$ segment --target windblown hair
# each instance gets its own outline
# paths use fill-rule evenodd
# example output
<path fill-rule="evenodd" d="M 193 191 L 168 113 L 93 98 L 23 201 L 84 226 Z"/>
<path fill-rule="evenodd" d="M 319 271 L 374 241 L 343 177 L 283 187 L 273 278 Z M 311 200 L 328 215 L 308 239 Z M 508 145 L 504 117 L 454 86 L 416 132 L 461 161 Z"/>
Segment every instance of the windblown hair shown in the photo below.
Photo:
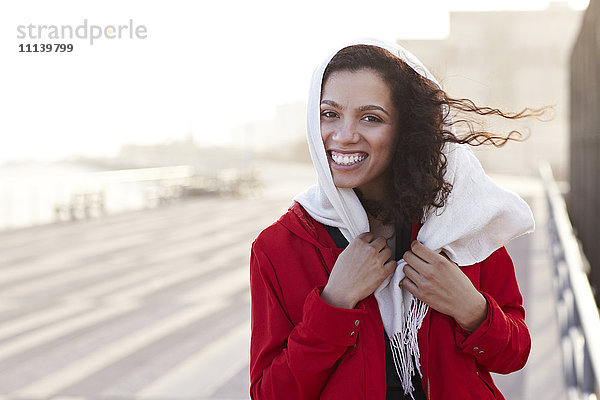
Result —
<path fill-rule="evenodd" d="M 356 71 L 366 69 L 371 70 L 378 74 L 389 87 L 393 102 L 398 111 L 399 119 L 398 130 L 399 139 L 391 167 L 392 171 L 387 199 L 383 204 L 367 200 L 358 189 L 354 189 L 367 211 L 388 224 L 393 224 L 397 227 L 406 227 L 415 222 L 422 221 L 426 212 L 432 208 L 440 208 L 444 206 L 453 186 L 443 178 L 448 163 L 442 149 L 446 142 L 464 143 L 475 146 L 489 144 L 500 147 L 510 140 L 523 141 L 523 135 L 516 130 L 504 135 L 500 135 L 475 129 L 472 119 L 457 119 L 450 125 L 463 124 L 467 127 L 467 134 L 460 137 L 452 132 L 449 125 L 444 123 L 453 110 L 482 116 L 495 115 L 508 119 L 518 119 L 528 117 L 539 117 L 545 114 L 548 108 L 532 109 L 527 108 L 518 113 L 509 114 L 495 108 L 477 106 L 471 100 L 451 98 L 433 82 L 418 73 L 402 60 L 386 50 L 376 46 L 364 45 L 354 45 L 342 49 L 331 60 L 325 70 L 322 82 L 322 88 L 332 73 L 339 71 Z"/>

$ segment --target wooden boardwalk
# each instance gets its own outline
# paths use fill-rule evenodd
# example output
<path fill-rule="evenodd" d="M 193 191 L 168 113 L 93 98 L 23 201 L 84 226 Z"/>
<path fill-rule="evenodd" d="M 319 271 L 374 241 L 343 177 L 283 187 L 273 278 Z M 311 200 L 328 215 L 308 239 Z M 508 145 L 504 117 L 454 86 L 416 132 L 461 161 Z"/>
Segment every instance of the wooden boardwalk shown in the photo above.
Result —
<path fill-rule="evenodd" d="M 211 197 L 185 200 L 160 208 L 126 213 L 97 219 L 0 232 L 0 399 L 23 400 L 54 399 L 71 400 L 166 399 L 248 399 L 249 316 L 248 265 L 250 244 L 259 231 L 275 220 L 290 205 L 292 195 L 313 179 L 310 170 L 299 167 L 295 170 L 271 170 L 263 196 L 243 199 Z M 529 323 L 534 337 L 534 347 L 528 366 L 520 373 L 497 378 L 508 399 L 563 399 L 553 302 L 549 296 L 550 280 L 542 215 L 537 215 L 539 233 L 515 240 L 509 248 L 517 266 L 519 280 L 524 291 Z M 535 191 L 528 195 L 537 213 L 544 210 Z"/>

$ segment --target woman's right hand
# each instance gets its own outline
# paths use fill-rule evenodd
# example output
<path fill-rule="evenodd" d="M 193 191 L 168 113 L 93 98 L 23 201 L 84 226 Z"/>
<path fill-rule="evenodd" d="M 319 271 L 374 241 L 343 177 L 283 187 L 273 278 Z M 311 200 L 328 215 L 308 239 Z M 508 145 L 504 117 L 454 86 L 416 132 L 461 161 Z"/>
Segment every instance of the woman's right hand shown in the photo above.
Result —
<path fill-rule="evenodd" d="M 384 237 L 376 237 L 369 231 L 356 237 L 339 256 L 331 272 L 328 282 L 320 296 L 331 305 L 337 307 L 351 309 L 355 307 L 357 303 L 372 294 L 375 290 L 396 268 L 396 262 L 392 257 L 392 251 L 387 245 Z"/>

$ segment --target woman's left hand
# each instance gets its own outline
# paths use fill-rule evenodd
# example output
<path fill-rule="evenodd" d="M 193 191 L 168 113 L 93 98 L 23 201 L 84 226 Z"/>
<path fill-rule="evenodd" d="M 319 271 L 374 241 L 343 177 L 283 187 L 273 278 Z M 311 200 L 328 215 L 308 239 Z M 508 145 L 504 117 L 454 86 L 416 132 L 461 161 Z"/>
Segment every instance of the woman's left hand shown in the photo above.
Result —
<path fill-rule="evenodd" d="M 485 298 L 473 285 L 467 276 L 462 272 L 458 266 L 441 253 L 436 253 L 417 241 L 413 241 L 411 249 L 404 253 L 403 259 L 408 263 L 404 268 L 405 278 L 402 282 L 403 287 L 432 308 L 439 312 L 453 317 L 463 329 L 472 332 L 481 324 L 486 317 L 487 311 L 487 302 Z"/>

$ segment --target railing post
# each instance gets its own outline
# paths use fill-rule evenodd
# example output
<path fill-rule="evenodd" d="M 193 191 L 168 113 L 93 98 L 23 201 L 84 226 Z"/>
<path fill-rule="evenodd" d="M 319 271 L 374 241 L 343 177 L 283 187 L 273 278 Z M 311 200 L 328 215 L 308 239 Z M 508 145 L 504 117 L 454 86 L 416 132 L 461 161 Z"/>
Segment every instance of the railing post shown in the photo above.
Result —
<path fill-rule="evenodd" d="M 554 283 L 557 300 L 557 312 L 563 357 L 564 377 L 567 384 L 567 393 L 569 398 L 590 400 L 599 398 L 600 372 L 600 317 L 584 266 L 584 256 L 576 239 L 567 212 L 565 202 L 554 180 L 550 166 L 546 163 L 540 165 L 539 171 L 544 185 L 546 198 L 548 203 L 549 226 L 551 241 L 551 251 L 554 264 Z"/>

